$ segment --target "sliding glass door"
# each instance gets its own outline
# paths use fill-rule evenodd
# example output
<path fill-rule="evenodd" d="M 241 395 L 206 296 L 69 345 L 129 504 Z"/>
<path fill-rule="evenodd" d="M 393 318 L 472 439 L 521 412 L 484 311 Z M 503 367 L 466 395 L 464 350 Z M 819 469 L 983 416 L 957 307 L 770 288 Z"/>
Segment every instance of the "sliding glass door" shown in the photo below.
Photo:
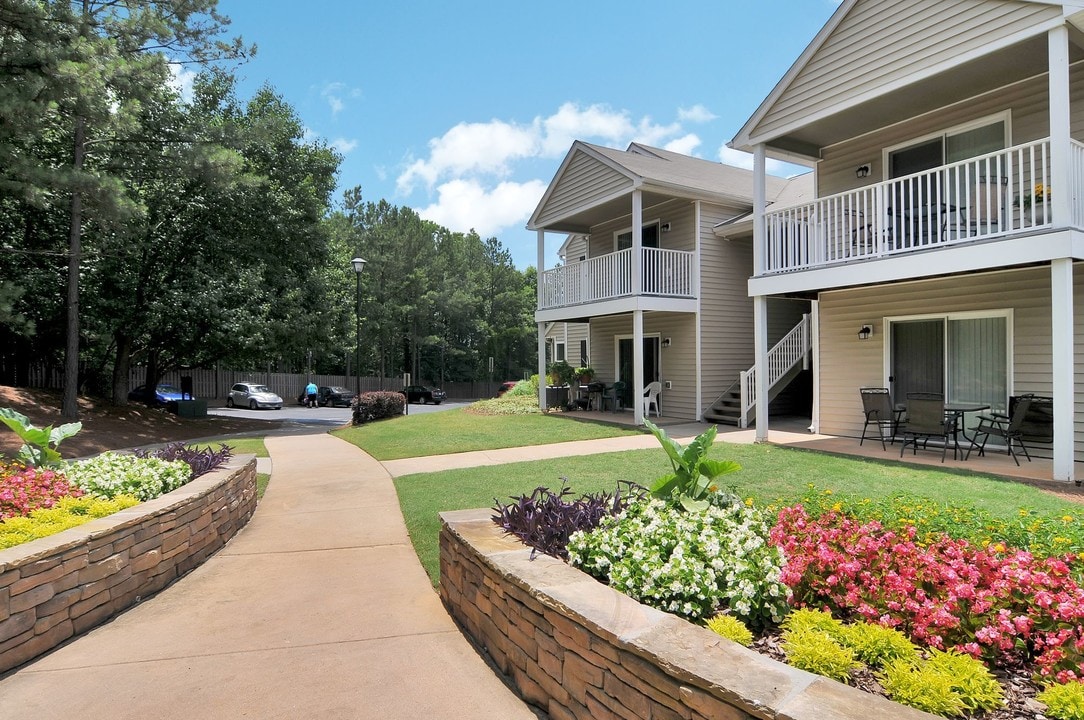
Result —
<path fill-rule="evenodd" d="M 943 394 L 947 403 L 985 404 L 994 412 L 1006 412 L 1010 389 L 1011 361 L 1010 352 L 1011 314 L 1006 311 L 989 314 L 964 314 L 889 319 L 889 379 L 894 403 L 904 403 L 909 392 L 930 392 Z M 965 425 L 969 430 L 975 423 L 974 418 L 967 418 Z"/>

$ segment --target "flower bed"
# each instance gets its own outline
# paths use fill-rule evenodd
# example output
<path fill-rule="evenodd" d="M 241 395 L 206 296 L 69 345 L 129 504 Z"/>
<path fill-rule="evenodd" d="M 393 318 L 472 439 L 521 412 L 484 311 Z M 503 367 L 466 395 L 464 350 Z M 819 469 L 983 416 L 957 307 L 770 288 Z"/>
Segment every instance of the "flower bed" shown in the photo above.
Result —
<path fill-rule="evenodd" d="M 692 720 L 713 718 L 786 717 L 795 720 L 856 720 L 875 717 L 885 720 L 931 720 L 933 716 L 788 666 L 723 639 L 707 629 L 634 601 L 559 560 L 532 552 L 493 524 L 488 509 L 442 513 L 440 592 L 446 607 L 467 634 L 492 660 L 524 700 L 560 720 L 575 718 L 682 718 Z"/>
<path fill-rule="evenodd" d="M 160 497 L 54 535 L 0 550 L 0 673 L 28 661 L 104 621 L 164 587 L 202 563 L 243 527 L 257 506 L 255 459 L 251 455 L 234 457 L 228 464 Z"/>

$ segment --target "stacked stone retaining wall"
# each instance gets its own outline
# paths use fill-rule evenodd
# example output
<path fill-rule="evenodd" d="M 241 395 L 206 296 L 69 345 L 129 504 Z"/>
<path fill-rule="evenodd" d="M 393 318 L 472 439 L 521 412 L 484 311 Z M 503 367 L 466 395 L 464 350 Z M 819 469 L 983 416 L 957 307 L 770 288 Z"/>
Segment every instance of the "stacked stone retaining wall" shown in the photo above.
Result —
<path fill-rule="evenodd" d="M 803 720 L 931 720 L 935 717 L 777 662 L 679 618 L 642 605 L 560 561 L 531 551 L 493 525 L 489 509 L 441 513 L 440 558 L 440 592 L 443 602 L 462 629 L 491 660 L 525 701 L 547 713 L 551 720 L 744 720 L 748 718 Z"/>
<path fill-rule="evenodd" d="M 246 455 L 233 458 L 227 465 L 158 498 L 51 536 L 0 551 L 0 673 L 18 666 L 106 620 L 166 586 L 194 568 L 219 549 L 245 525 L 257 506 L 255 457 Z"/>

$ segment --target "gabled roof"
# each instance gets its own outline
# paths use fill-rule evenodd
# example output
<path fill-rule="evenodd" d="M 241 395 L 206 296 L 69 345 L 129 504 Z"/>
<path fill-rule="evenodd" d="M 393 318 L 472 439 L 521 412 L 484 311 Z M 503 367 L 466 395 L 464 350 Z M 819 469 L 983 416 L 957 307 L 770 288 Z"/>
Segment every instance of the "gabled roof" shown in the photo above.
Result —
<path fill-rule="evenodd" d="M 1045 62 L 1045 30 L 1074 17 L 1084 8 L 1083 0 L 938 0 L 937 4 L 916 0 L 845 0 L 728 145 L 745 150 L 766 141 L 771 157 L 814 157 L 818 146 L 873 129 L 909 111 L 911 115 L 945 104 L 949 98 L 961 99 L 961 92 L 979 93 L 1007 81 L 1014 71 L 1024 77 L 1036 71 L 1019 58 Z M 926 81 L 918 95 L 912 94 L 900 105 L 888 106 L 883 100 L 902 88 Z M 1007 69 L 986 61 L 992 52 L 1014 45 L 1020 56 L 1000 56 Z M 838 124 L 834 134 L 826 123 Z M 1023 44 L 1030 37 L 1036 42 Z"/>
<path fill-rule="evenodd" d="M 625 151 L 575 141 L 528 222 L 527 228 L 572 232 L 587 232 L 599 213 L 619 201 L 623 210 L 614 216 L 629 213 L 628 196 L 638 188 L 652 199 L 645 199 L 645 206 L 667 198 L 698 199 L 741 206 L 752 205 L 753 175 L 751 171 L 633 142 Z M 778 195 L 788 184 L 784 179 L 769 177 L 767 181 L 769 198 Z"/>

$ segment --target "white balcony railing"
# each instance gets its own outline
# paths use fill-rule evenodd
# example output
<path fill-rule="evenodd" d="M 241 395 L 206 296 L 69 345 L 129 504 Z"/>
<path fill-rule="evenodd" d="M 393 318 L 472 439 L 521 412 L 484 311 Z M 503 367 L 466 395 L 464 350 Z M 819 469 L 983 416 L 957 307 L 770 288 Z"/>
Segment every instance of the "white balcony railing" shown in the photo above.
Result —
<path fill-rule="evenodd" d="M 631 296 L 633 292 L 633 250 L 626 249 L 617 252 L 572 263 L 546 271 L 541 275 L 542 290 L 539 309 L 548 309 L 578 305 Z M 641 295 L 684 298 L 694 298 L 693 252 L 652 248 L 641 248 Z"/>
<path fill-rule="evenodd" d="M 765 274 L 789 272 L 870 258 L 891 256 L 1053 227 L 1050 197 L 1052 192 L 1067 192 L 1078 198 L 1084 183 L 1084 144 L 1071 142 L 1071 188 L 1050 188 L 1050 142 L 1042 140 L 824 198 L 802 205 L 766 213 Z M 1079 227 L 1084 219 L 1084 210 L 1072 201 L 1072 224 Z"/>

